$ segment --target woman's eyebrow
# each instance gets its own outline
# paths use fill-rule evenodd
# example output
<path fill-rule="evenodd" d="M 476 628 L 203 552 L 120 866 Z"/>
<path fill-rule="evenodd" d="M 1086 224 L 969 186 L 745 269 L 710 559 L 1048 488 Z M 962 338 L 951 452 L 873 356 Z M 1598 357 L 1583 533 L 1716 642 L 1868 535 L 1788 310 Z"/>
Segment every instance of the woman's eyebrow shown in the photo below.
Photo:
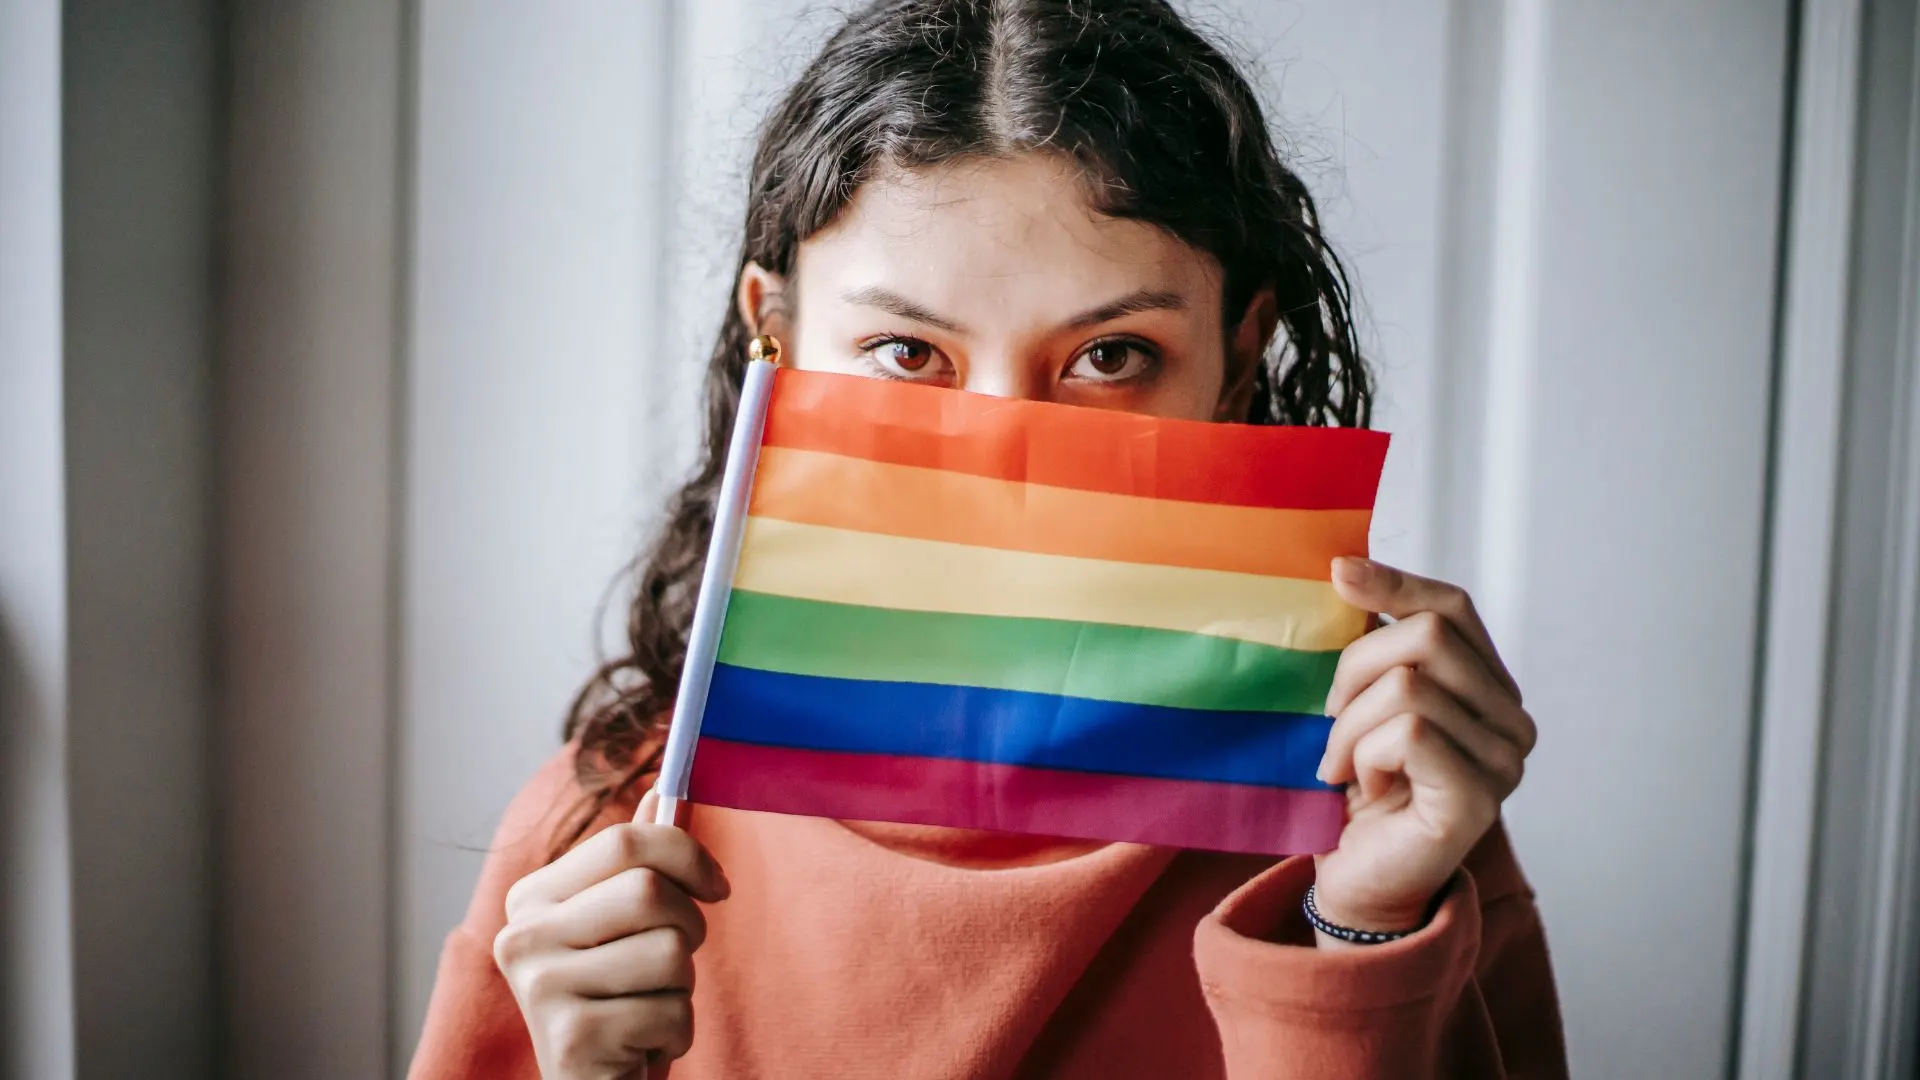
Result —
<path fill-rule="evenodd" d="M 1152 310 L 1184 310 L 1187 306 L 1186 296 L 1167 290 L 1144 288 L 1100 306 L 1089 309 L 1067 320 L 1064 326 L 1076 329 L 1086 328 L 1129 315 Z"/>
<path fill-rule="evenodd" d="M 1145 311 L 1158 310 L 1183 310 L 1188 306 L 1186 297 L 1179 293 L 1162 289 L 1143 288 L 1073 316 L 1062 325 L 1069 328 L 1085 328 Z M 960 324 L 902 295 L 880 286 L 869 286 L 843 293 L 843 300 L 852 304 L 877 308 L 899 317 L 926 324 L 954 334 L 965 334 L 965 329 Z"/>
<path fill-rule="evenodd" d="M 843 300 L 852 304 L 877 308 L 899 317 L 926 324 L 953 334 L 964 334 L 965 330 L 959 323 L 938 314 L 908 298 L 879 286 L 869 286 L 844 293 Z"/>

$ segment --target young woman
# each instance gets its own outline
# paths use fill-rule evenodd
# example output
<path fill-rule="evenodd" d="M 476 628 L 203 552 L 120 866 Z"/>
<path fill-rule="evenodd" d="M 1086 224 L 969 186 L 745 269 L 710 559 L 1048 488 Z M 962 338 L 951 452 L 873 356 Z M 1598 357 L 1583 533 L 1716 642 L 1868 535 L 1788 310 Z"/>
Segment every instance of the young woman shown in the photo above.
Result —
<path fill-rule="evenodd" d="M 793 365 L 1097 408 L 1255 424 L 1366 425 L 1371 386 L 1354 341 L 1346 284 L 1302 182 L 1279 161 L 1255 97 L 1233 66 L 1160 0 L 889 0 L 852 14 L 765 122 L 752 168 L 740 270 L 708 368 L 704 457 L 639 566 L 628 654 L 600 671 L 579 698 L 565 747 L 510 806 L 465 922 L 448 939 L 414 1077 L 629 1077 L 670 1062 L 675 1080 L 729 1077 L 1558 1077 L 1566 1073 L 1559 1017 L 1539 916 L 1497 821 L 1536 737 L 1518 691 L 1463 591 L 1364 560 L 1339 560 L 1328 572 L 1345 600 L 1391 620 L 1345 650 L 1327 708 L 1335 720 L 1322 777 L 1349 790 L 1350 819 L 1335 852 L 1284 860 L 693 808 L 681 828 L 651 825 L 651 783 L 674 695 L 750 338 L 776 335 Z"/>

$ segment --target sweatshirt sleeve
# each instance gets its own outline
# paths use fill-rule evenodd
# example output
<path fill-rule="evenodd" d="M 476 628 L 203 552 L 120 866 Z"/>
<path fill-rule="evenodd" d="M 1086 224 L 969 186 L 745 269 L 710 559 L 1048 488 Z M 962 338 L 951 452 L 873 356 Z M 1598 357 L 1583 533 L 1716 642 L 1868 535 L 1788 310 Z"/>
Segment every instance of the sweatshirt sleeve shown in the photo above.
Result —
<path fill-rule="evenodd" d="M 574 749 L 570 746 L 546 764 L 508 806 L 487 856 L 467 913 L 445 940 L 425 1022 L 407 1077 L 416 1080 L 540 1080 L 527 1026 L 491 952 L 493 940 L 505 923 L 505 893 L 520 878 L 545 864 L 555 831 L 584 796 L 574 777 Z M 587 835 L 633 814 L 632 800 L 607 808 L 588 828 Z"/>
<path fill-rule="evenodd" d="M 1204 991 L 1219 1030 L 1230 1080 L 1300 1080 L 1359 1077 L 1559 1080 L 1567 1076 L 1563 1031 L 1544 935 L 1532 892 L 1520 873 L 1502 826 L 1497 825 L 1469 856 L 1428 927 L 1400 941 L 1352 950 L 1318 950 L 1299 908 L 1314 871 L 1311 857 L 1287 859 L 1231 894 L 1196 930 L 1195 956 Z"/>

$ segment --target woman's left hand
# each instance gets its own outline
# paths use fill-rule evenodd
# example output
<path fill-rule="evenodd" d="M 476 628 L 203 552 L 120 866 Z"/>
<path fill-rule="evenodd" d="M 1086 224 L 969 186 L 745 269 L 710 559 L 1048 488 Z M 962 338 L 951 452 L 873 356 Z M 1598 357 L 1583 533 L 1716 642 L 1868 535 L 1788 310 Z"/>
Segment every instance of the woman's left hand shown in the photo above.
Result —
<path fill-rule="evenodd" d="M 1316 857 L 1315 903 L 1324 917 L 1337 925 L 1381 931 L 1411 930 L 1423 924 L 1437 894 L 1498 816 L 1502 802 L 1520 783 L 1526 757 L 1536 744 L 1536 728 L 1467 593 L 1455 586 L 1418 577 L 1366 559 L 1336 559 L 1331 580 L 1347 603 L 1394 619 L 1345 648 L 1326 708 L 1335 719 L 1320 776 L 1326 783 L 1347 784 L 1349 819 L 1336 850 Z M 1341 944 L 1320 934 L 1322 944 Z"/>

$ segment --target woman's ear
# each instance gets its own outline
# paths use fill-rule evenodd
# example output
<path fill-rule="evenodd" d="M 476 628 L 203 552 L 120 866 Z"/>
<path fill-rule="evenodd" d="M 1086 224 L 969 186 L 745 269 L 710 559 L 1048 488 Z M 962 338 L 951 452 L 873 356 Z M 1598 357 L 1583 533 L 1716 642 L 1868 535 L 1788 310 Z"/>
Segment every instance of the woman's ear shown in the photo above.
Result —
<path fill-rule="evenodd" d="M 737 287 L 736 304 L 740 315 L 752 335 L 768 334 L 782 339 L 790 350 L 792 346 L 792 318 L 788 303 L 788 286 L 785 278 L 750 260 L 742 269 Z"/>
<path fill-rule="evenodd" d="M 1255 292 L 1238 324 L 1230 331 L 1226 345 L 1226 374 L 1216 416 L 1221 421 L 1245 421 L 1250 409 L 1255 375 L 1264 361 L 1268 347 L 1279 323 L 1277 300 L 1272 287 L 1263 287 Z"/>

